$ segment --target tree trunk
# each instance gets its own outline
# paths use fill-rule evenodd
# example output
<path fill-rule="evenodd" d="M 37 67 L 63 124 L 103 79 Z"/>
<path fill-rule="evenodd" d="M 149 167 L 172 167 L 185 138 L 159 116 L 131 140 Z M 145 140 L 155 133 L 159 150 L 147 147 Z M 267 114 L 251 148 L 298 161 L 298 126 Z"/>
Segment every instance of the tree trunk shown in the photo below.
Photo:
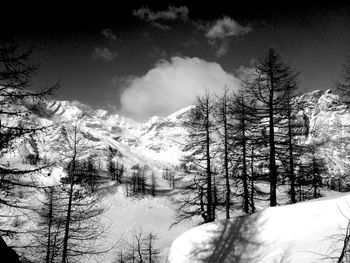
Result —
<path fill-rule="evenodd" d="M 275 144 L 274 123 L 274 103 L 273 105 L 274 99 L 273 101 L 274 95 L 274 91 L 273 74 L 271 70 L 270 72 L 270 87 L 269 108 L 269 140 L 270 152 L 269 161 L 270 183 L 270 206 L 276 206 L 277 204 L 277 196 L 276 192 L 277 184 L 277 171 L 276 167 L 275 150 Z"/>
<path fill-rule="evenodd" d="M 68 246 L 69 232 L 70 222 L 72 206 L 73 191 L 74 185 L 74 171 L 73 174 L 71 176 L 70 188 L 69 193 L 69 198 L 68 203 L 66 220 L 65 227 L 63 242 L 62 258 L 61 263 L 65 263 L 68 262 L 67 259 L 67 252 Z"/>
<path fill-rule="evenodd" d="M 248 185 L 247 166 L 247 158 L 246 139 L 246 135 L 245 119 L 244 108 L 243 110 L 243 117 L 241 121 L 242 129 L 242 159 L 243 165 L 242 170 L 243 192 L 244 207 L 243 208 L 245 213 L 249 213 L 249 194 Z"/>
<path fill-rule="evenodd" d="M 210 137 L 209 116 L 209 99 L 207 96 L 206 101 L 206 158 L 207 164 L 206 168 L 207 178 L 207 222 L 211 222 L 214 221 L 213 212 L 212 202 L 213 202 L 212 198 L 212 194 L 211 169 L 210 147 Z"/>
<path fill-rule="evenodd" d="M 251 195 L 250 199 L 251 205 L 251 212 L 254 213 L 255 213 L 254 195 L 254 178 L 255 180 L 254 175 L 254 149 L 252 144 L 251 151 Z"/>
<path fill-rule="evenodd" d="M 48 233 L 47 248 L 46 259 L 46 263 L 50 263 L 50 259 L 51 245 L 51 229 L 53 217 L 53 187 L 50 187 L 50 197 L 49 206 L 48 223 Z"/>
<path fill-rule="evenodd" d="M 228 158 L 228 138 L 227 119 L 227 107 L 226 102 L 227 104 L 226 97 L 226 91 L 223 98 L 223 105 L 222 109 L 224 129 L 224 167 L 225 171 L 226 191 L 226 219 L 230 219 L 230 198 L 231 192 L 229 178 Z"/>
<path fill-rule="evenodd" d="M 291 115 L 290 108 L 288 111 L 288 136 L 289 154 L 289 160 L 290 184 L 290 191 L 291 203 L 296 203 L 295 184 L 294 166 L 293 147 L 292 134 Z"/>
<path fill-rule="evenodd" d="M 70 180 L 69 198 L 68 203 L 66 220 L 65 224 L 65 228 L 63 241 L 62 258 L 61 263 L 67 263 L 67 253 L 68 247 L 69 231 L 71 215 L 74 184 L 74 178 L 76 167 L 77 146 L 77 128 L 75 125 L 74 134 L 74 143 L 73 154 L 71 171 Z"/>

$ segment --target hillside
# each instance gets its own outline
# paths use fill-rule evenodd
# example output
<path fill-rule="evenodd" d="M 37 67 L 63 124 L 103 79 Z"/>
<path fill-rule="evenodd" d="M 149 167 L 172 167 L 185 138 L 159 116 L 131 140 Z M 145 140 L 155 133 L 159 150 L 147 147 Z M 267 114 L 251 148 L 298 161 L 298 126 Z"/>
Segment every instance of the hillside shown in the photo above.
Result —
<path fill-rule="evenodd" d="M 278 207 L 270 207 L 254 214 L 202 225 L 194 228 L 181 235 L 172 244 L 168 257 L 168 263 L 192 263 L 209 262 L 262 263 L 282 262 L 289 263 L 334 262 L 332 257 L 339 256 L 342 246 L 342 242 L 350 213 L 349 203 L 350 199 L 349 193 L 332 197 L 324 198 L 306 202 Z"/>
<path fill-rule="evenodd" d="M 110 115 L 105 110 L 93 110 L 89 107 L 78 102 L 60 101 L 47 101 L 36 104 L 24 101 L 17 105 L 18 109 L 29 109 L 31 113 L 19 120 L 5 120 L 9 122 L 18 121 L 30 123 L 34 126 L 38 127 L 42 126 L 47 128 L 17 142 L 18 145 L 17 150 L 7 154 L 3 160 L 16 158 L 20 162 L 29 162 L 31 158 L 36 158 L 40 162 L 51 163 L 61 159 L 60 153 L 64 152 L 68 143 L 67 130 L 71 129 L 76 120 L 82 115 L 84 116 L 78 127 L 85 140 L 87 145 L 97 153 L 97 161 L 101 169 L 105 169 L 109 151 L 113 151 L 113 161 L 123 164 L 127 169 L 136 164 L 145 165 L 156 168 L 168 166 L 177 165 L 182 154 L 181 150 L 187 133 L 182 124 L 187 112 L 191 107 L 184 108 L 176 112 L 165 118 L 153 117 L 142 123 L 138 123 L 130 119 L 114 114 Z"/>

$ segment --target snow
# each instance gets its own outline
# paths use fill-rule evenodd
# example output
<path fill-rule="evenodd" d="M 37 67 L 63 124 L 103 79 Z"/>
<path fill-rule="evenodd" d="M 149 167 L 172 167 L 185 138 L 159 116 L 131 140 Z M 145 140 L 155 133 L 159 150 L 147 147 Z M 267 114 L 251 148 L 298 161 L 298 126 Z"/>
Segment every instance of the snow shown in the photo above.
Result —
<path fill-rule="evenodd" d="M 193 262 L 202 262 L 209 258 L 209 262 L 277 262 L 284 256 L 290 256 L 287 262 L 319 262 L 320 254 L 327 254 L 334 241 L 329 236 L 342 232 L 340 228 L 346 226 L 346 218 L 341 214 L 350 215 L 348 203 L 349 196 L 342 196 L 338 194 L 315 201 L 262 210 L 253 215 L 238 217 L 229 221 L 221 221 L 196 227 L 187 232 L 194 225 L 184 222 L 170 229 L 175 208 L 169 195 L 142 198 L 125 198 L 124 186 L 118 186 L 116 192 L 107 198 L 109 209 L 104 216 L 107 222 L 111 223 L 110 238 L 112 243 L 123 237 L 129 236 L 129 232 L 142 226 L 143 233 L 152 232 L 160 237 L 159 244 L 164 259 L 169 251 L 168 263 Z M 139 123 L 117 114 L 110 115 L 104 110 L 90 111 L 86 106 L 76 102 L 62 101 L 51 101 L 36 114 L 31 115 L 31 120 L 48 128 L 33 135 L 36 142 L 40 158 L 52 162 L 61 158 L 58 152 L 64 152 L 66 140 L 62 134 L 62 127 L 71 127 L 72 121 L 84 111 L 88 112 L 81 128 L 87 136 L 88 146 L 96 151 L 102 168 L 104 170 L 110 147 L 119 153 L 113 159 L 128 168 L 136 164 L 147 165 L 153 169 L 177 165 L 183 153 L 181 149 L 186 141 L 187 132 L 183 124 L 187 114 L 194 106 L 186 107 L 166 117 L 153 117 L 143 123 Z M 350 124 L 350 111 L 340 101 L 338 96 L 330 92 L 314 91 L 298 98 L 307 105 L 302 109 L 310 121 L 310 135 L 307 141 L 315 140 L 326 143 L 321 150 L 322 154 L 326 158 L 328 167 L 334 169 L 334 174 L 339 176 L 339 171 L 346 175 L 349 163 L 343 163 L 348 150 L 339 144 L 339 138 L 350 139 L 350 134 L 347 128 Z M 19 142 L 15 152 L 5 155 L 3 166 L 8 159 L 24 158 L 26 154 L 36 153 L 28 138 L 27 144 L 22 147 L 23 141 Z M 42 176 L 38 179 L 44 186 L 57 185 L 63 172 L 62 167 L 54 167 L 50 176 Z M 159 186 L 166 192 L 167 182 L 161 180 L 158 172 Z M 16 119 L 8 119 L 9 122 L 20 121 Z M 171 242 L 180 235 L 171 246 Z"/>
<path fill-rule="evenodd" d="M 36 117 L 36 121 L 40 123 L 52 125 L 53 120 L 55 124 L 50 129 L 37 135 L 36 139 L 38 142 L 39 153 L 40 157 L 53 161 L 58 158 L 55 149 L 62 147 L 57 144 L 62 144 L 64 140 L 60 134 L 60 129 L 63 125 L 69 127 L 74 119 L 78 116 L 85 110 L 87 111 L 80 128 L 85 134 L 93 136 L 88 144 L 99 150 L 100 154 L 105 154 L 100 159 L 107 159 L 108 147 L 117 150 L 120 154 L 118 162 L 123 163 L 125 167 L 130 167 L 136 164 L 147 164 L 153 167 L 159 167 L 177 164 L 182 154 L 181 148 L 187 133 L 182 124 L 182 118 L 191 107 L 184 108 L 172 114 L 166 118 L 157 117 L 153 117 L 142 123 L 138 123 L 130 119 L 124 117 L 117 114 L 109 115 L 107 111 L 101 110 L 91 110 L 86 106 L 78 102 L 60 101 L 50 101 L 47 105 L 43 105 L 41 110 L 48 114 Z M 98 141 L 92 141 L 95 137 Z"/>
<path fill-rule="evenodd" d="M 158 195 L 154 197 L 150 196 L 145 196 L 144 198 L 130 197 L 125 197 L 125 184 L 117 187 L 116 192 L 107 198 L 106 203 L 109 208 L 104 215 L 105 223 L 110 226 L 108 231 L 109 241 L 108 241 L 111 245 L 121 240 L 131 242 L 130 237 L 132 232 L 140 230 L 145 234 L 151 233 L 157 235 L 158 238 L 157 245 L 161 252 L 161 257 L 163 263 L 172 242 L 177 237 L 194 226 L 194 224 L 189 222 L 184 222 L 171 228 L 169 228 L 174 221 L 174 216 L 175 210 L 170 198 L 167 194 Z M 161 190 L 162 192 L 171 191 L 168 187 L 168 182 L 165 182 L 161 177 L 160 171 L 155 171 L 157 182 L 157 190 Z M 104 262 L 108 263 L 113 262 L 113 254 L 107 257 Z M 117 255 L 117 250 L 113 252 Z"/>
<path fill-rule="evenodd" d="M 45 176 L 40 176 L 40 182 L 42 186 L 56 186 L 61 184 L 61 178 L 67 175 L 62 167 L 54 167 L 51 172 L 51 173 Z"/>
<path fill-rule="evenodd" d="M 101 161 L 106 160 L 109 146 L 123 155 L 115 159 L 126 167 L 130 167 L 136 164 L 146 164 L 155 168 L 178 165 L 184 154 L 182 150 L 188 133 L 183 123 L 193 106 L 188 106 L 173 113 L 166 117 L 153 117 L 143 122 L 137 122 L 116 114 L 110 115 L 104 110 L 93 110 L 79 102 L 59 101 L 53 100 L 39 106 L 37 110 L 38 114 L 31 117 L 33 121 L 49 128 L 36 136 L 40 157 L 49 161 L 54 161 L 58 158 L 56 149 L 58 149 L 65 139 L 61 134 L 61 127 L 72 125 L 72 120 L 82 113 L 86 113 L 82 129 L 88 136 L 92 134 L 89 144 L 98 150 Z M 307 141 L 326 142 L 324 154 L 326 152 L 329 166 L 335 171 L 345 171 L 346 164 L 339 162 L 346 153 L 346 149 L 341 150 L 338 144 L 331 145 L 327 143 L 350 137 L 350 133 L 346 129 L 350 124 L 350 111 L 341 101 L 338 95 L 334 94 L 329 90 L 325 92 L 317 90 L 303 95 L 297 99 L 304 105 L 302 112 L 307 115 L 310 126 L 310 135 Z M 27 146 L 27 151 L 23 151 L 21 155 L 25 156 L 29 151 Z M 94 138 L 100 139 L 94 142 Z"/>
<path fill-rule="evenodd" d="M 339 195 L 296 204 L 277 207 L 267 208 L 253 215 L 243 216 L 202 225 L 194 228 L 184 233 L 173 242 L 168 257 L 168 263 L 207 262 L 257 262 L 261 263 L 278 262 L 282 259 L 289 263 L 298 263 L 323 262 L 334 262 L 327 257 L 340 255 L 341 243 L 336 243 L 335 235 L 342 234 L 350 216 L 350 194 L 344 195 Z"/>

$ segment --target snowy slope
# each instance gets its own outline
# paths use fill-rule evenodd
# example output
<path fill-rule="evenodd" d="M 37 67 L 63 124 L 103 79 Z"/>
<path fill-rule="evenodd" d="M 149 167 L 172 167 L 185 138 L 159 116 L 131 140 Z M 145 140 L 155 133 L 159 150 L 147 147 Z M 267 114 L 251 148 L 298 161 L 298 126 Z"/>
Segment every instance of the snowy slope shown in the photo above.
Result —
<path fill-rule="evenodd" d="M 112 244 L 122 239 L 120 247 L 114 251 L 114 255 L 109 255 L 103 263 L 110 263 L 115 262 L 113 258 L 119 250 L 125 249 L 125 242 L 132 242 L 132 232 L 141 230 L 145 234 L 151 233 L 157 236 L 156 247 L 160 249 L 161 262 L 164 262 L 172 241 L 181 234 L 195 226 L 195 223 L 191 222 L 184 222 L 169 229 L 174 220 L 175 207 L 167 195 L 161 195 L 154 197 L 148 196 L 142 199 L 126 197 L 124 186 L 119 186 L 114 194 L 107 198 L 106 203 L 109 204 L 109 208 L 104 215 L 104 220 L 106 221 L 106 225 L 110 225 L 108 232 L 108 241 L 104 240 L 102 241 Z M 168 190 L 163 185 L 160 190 Z M 159 176 L 157 182 L 160 183 L 162 179 Z"/>
<path fill-rule="evenodd" d="M 48 128 L 18 142 L 17 151 L 12 153 L 5 158 L 14 160 L 12 158 L 24 159 L 28 156 L 38 154 L 41 160 L 52 162 L 61 158 L 60 153 L 68 151 L 68 144 L 66 131 L 72 128 L 79 115 L 85 114 L 80 126 L 81 132 L 87 145 L 97 153 L 98 158 L 97 162 L 104 168 L 111 148 L 115 154 L 114 160 L 124 164 L 125 167 L 130 167 L 136 164 L 147 165 L 153 167 L 169 166 L 178 164 L 182 154 L 181 150 L 187 133 L 182 123 L 190 107 L 181 110 L 165 118 L 153 117 L 142 123 L 138 123 L 132 120 L 116 114 L 109 114 L 103 110 L 93 110 L 88 106 L 78 102 L 60 101 L 53 100 L 42 103 L 35 104 L 28 102 L 24 102 L 17 107 L 25 107 L 30 110 L 31 114 L 23 117 L 22 121 L 29 122 L 34 125 L 48 127 Z"/>
<path fill-rule="evenodd" d="M 339 256 L 342 243 L 337 241 L 341 237 L 347 224 L 347 219 L 350 215 L 350 194 L 324 198 L 312 201 L 278 207 L 268 208 L 255 214 L 202 225 L 194 228 L 184 233 L 173 242 L 168 255 L 168 263 L 220 262 L 253 263 L 290 262 L 289 263 L 333 262 L 329 257 Z"/>

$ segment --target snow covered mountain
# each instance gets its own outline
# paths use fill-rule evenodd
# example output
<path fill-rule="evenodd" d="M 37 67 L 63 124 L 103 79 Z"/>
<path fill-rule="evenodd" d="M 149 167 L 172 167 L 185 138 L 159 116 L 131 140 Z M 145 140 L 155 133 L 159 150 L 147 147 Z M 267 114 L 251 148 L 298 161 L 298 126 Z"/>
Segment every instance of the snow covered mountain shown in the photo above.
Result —
<path fill-rule="evenodd" d="M 14 158 L 29 159 L 36 155 L 39 160 L 43 160 L 46 162 L 52 162 L 60 158 L 61 153 L 67 151 L 65 145 L 69 144 L 69 139 L 67 133 L 71 129 L 80 116 L 84 116 L 79 123 L 79 129 L 85 140 L 85 145 L 94 151 L 102 168 L 106 166 L 106 162 L 111 150 L 113 153 L 115 162 L 122 163 L 125 167 L 130 167 L 136 164 L 147 165 L 153 167 L 161 167 L 174 165 L 178 164 L 182 154 L 181 149 L 184 143 L 187 133 L 182 124 L 191 106 L 180 110 L 165 118 L 157 117 L 153 117 L 142 123 L 139 123 L 116 114 L 109 114 L 104 110 L 93 110 L 88 106 L 75 101 L 61 101 L 54 100 L 43 103 L 22 102 L 16 107 L 29 109 L 31 113 L 21 119 L 22 122 L 28 122 L 38 126 L 48 127 L 47 128 L 22 141 L 18 142 L 17 150 L 8 155 L 7 158 Z"/>
<path fill-rule="evenodd" d="M 328 172 L 327 173 L 330 178 L 336 178 L 344 179 L 348 173 L 350 165 L 349 159 L 350 141 L 350 111 L 347 105 L 345 105 L 339 96 L 335 94 L 330 90 L 324 92 L 318 90 L 305 94 L 299 97 L 299 101 L 303 103 L 305 117 L 308 128 L 308 135 L 305 143 L 313 143 L 319 146 L 319 155 L 324 158 Z M 339 183 L 347 184 L 346 180 L 339 180 Z"/>
<path fill-rule="evenodd" d="M 67 132 L 72 126 L 74 122 L 80 115 L 85 114 L 80 126 L 82 133 L 89 147 L 93 148 L 101 165 L 105 167 L 109 151 L 113 150 L 114 160 L 128 167 L 137 164 L 158 167 L 175 165 L 179 164 L 182 154 L 181 150 L 186 140 L 187 132 L 183 124 L 186 117 L 193 106 L 185 107 L 165 118 L 159 117 L 153 117 L 141 123 L 136 122 L 116 114 L 109 114 L 104 110 L 93 110 L 88 106 L 75 101 L 62 101 L 52 100 L 44 103 L 34 104 L 30 102 L 22 102 L 20 106 L 29 109 L 31 113 L 22 120 L 44 126 L 48 128 L 26 139 L 26 143 L 20 142 L 17 152 L 7 157 L 12 158 L 16 155 L 22 158 L 28 158 L 37 154 L 40 160 L 55 161 L 67 142 Z M 297 100 L 304 106 L 299 114 L 304 120 L 307 131 L 305 138 L 306 143 L 319 142 L 322 146 L 322 155 L 326 158 L 330 174 L 346 174 L 348 165 L 345 161 L 350 143 L 350 111 L 340 98 L 329 90 L 325 92 L 317 90 L 300 96 Z"/>

